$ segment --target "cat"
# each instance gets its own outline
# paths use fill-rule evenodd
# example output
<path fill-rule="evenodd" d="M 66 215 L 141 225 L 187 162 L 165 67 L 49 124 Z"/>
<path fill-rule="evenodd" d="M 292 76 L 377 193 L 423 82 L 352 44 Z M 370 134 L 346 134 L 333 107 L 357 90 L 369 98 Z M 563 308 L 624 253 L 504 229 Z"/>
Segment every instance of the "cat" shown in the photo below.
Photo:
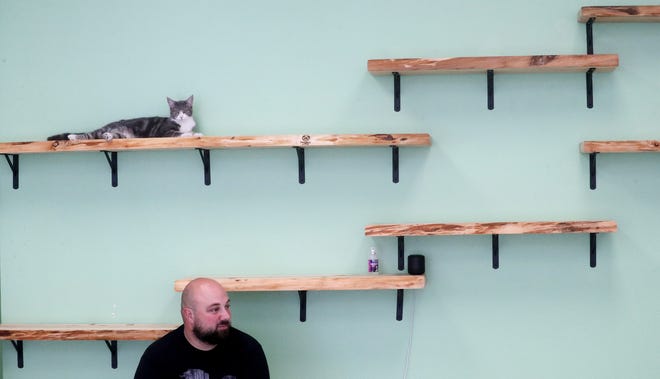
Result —
<path fill-rule="evenodd" d="M 109 142 L 114 138 L 139 138 L 162 137 L 183 137 L 200 136 L 203 134 L 191 132 L 196 125 L 192 115 L 193 96 L 191 95 L 188 99 L 177 101 L 167 98 L 170 110 L 170 117 L 145 117 L 116 121 L 108 124 L 100 128 L 87 133 L 62 133 L 48 137 L 47 140 L 75 140 L 104 139 Z"/>

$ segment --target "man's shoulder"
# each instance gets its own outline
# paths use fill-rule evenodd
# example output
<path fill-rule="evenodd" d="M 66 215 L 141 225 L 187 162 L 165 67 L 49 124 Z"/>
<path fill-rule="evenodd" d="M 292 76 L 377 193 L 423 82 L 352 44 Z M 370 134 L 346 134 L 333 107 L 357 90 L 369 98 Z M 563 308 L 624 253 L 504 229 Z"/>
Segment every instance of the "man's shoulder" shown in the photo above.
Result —
<path fill-rule="evenodd" d="M 179 327 L 169 332 L 165 335 L 152 343 L 147 349 L 147 351 L 152 350 L 158 350 L 174 346 L 183 342 L 185 338 L 183 331 L 183 326 L 179 326 Z"/>
<path fill-rule="evenodd" d="M 239 329 L 232 327 L 231 330 L 231 338 L 233 342 L 247 348 L 253 347 L 257 347 L 261 348 L 261 346 L 257 339 L 253 337 L 247 333 L 242 331 Z"/>
<path fill-rule="evenodd" d="M 231 329 L 231 335 L 235 338 L 249 340 L 254 341 L 258 341 L 253 337 L 247 333 L 243 331 L 232 326 Z"/>

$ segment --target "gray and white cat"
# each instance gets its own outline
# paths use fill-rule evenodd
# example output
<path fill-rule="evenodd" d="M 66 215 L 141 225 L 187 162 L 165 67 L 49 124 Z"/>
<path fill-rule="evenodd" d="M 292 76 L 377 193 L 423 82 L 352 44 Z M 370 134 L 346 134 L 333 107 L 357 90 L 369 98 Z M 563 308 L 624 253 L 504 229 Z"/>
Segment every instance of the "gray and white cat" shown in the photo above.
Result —
<path fill-rule="evenodd" d="M 93 131 L 86 133 L 62 133 L 48 137 L 47 140 L 73 140 L 104 139 L 109 142 L 114 138 L 140 138 L 163 137 L 183 137 L 200 136 L 203 134 L 191 132 L 196 125 L 192 115 L 193 96 L 185 100 L 177 101 L 167 98 L 170 110 L 170 117 L 146 117 L 123 120 L 113 122 Z"/>

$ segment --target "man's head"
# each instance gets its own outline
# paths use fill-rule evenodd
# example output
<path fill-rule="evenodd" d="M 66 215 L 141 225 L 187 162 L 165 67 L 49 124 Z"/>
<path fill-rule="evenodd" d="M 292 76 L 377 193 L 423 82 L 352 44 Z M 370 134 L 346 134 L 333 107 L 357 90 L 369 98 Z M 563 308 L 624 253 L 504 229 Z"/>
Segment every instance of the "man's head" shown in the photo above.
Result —
<path fill-rule="evenodd" d="M 211 279 L 199 278 L 190 281 L 183 291 L 181 299 L 181 310 L 184 326 L 184 333 L 189 342 L 195 347 L 202 350 L 210 350 L 219 343 L 228 335 L 231 324 L 231 317 L 230 300 L 224 288 L 217 282 Z"/>

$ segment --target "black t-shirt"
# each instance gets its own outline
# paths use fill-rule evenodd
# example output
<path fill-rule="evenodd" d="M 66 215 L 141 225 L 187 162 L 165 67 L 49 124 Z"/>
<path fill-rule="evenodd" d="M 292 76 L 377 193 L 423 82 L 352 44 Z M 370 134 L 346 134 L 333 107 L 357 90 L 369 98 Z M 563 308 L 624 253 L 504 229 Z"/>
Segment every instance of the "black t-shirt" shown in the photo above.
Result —
<path fill-rule="evenodd" d="M 136 379 L 269 379 L 269 372 L 265 355 L 261 346 L 254 338 L 243 332 L 232 327 L 227 338 L 213 349 L 209 351 L 203 351 L 195 348 L 186 340 L 182 325 L 150 345 L 142 356 L 134 377 Z"/>

